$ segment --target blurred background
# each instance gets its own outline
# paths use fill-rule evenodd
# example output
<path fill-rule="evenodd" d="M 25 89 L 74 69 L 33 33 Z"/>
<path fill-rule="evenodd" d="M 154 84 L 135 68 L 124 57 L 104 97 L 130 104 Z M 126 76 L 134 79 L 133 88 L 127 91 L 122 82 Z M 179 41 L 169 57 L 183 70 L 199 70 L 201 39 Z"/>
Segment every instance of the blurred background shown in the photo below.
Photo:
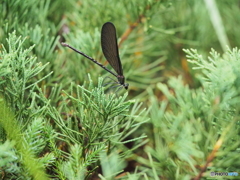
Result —
<path fill-rule="evenodd" d="M 97 77 L 101 76 L 105 77 L 109 74 L 83 57 L 60 46 L 60 42 L 66 42 L 107 66 L 107 63 L 102 53 L 100 43 L 100 31 L 103 24 L 108 21 L 114 23 L 116 27 L 119 43 L 120 55 L 124 69 L 124 73 L 129 84 L 129 97 L 136 97 L 144 100 L 148 100 L 146 89 L 149 88 L 153 89 L 155 94 L 161 98 L 161 93 L 155 88 L 156 82 L 163 82 L 167 80 L 169 76 L 176 76 L 181 75 L 184 81 L 192 87 L 198 86 L 198 82 L 187 61 L 183 49 L 191 48 L 197 49 L 199 53 L 205 55 L 213 48 L 220 53 L 226 51 L 226 46 L 235 47 L 239 45 L 238 37 L 240 16 L 238 16 L 240 3 L 238 0 L 230 1 L 225 0 L 209 1 L 178 0 L 174 1 L 167 0 L 161 1 L 156 0 L 142 1 L 112 1 L 108 0 L 102 1 L 79 1 L 75 0 L 65 1 L 51 1 L 45 0 L 40 2 L 34 1 L 30 3 L 23 1 L 12 1 L 8 0 L 1 3 L 1 18 L 0 39 L 2 44 L 6 45 L 6 38 L 9 32 L 16 31 L 17 34 L 24 37 L 28 37 L 26 47 L 35 44 L 34 52 L 40 62 L 52 62 L 47 71 L 54 71 L 54 79 L 49 79 L 49 83 L 60 82 L 67 85 L 69 81 L 73 81 L 81 85 L 87 78 L 87 73 L 90 73 L 94 82 L 97 83 Z M 28 16 L 24 16 L 27 12 Z"/>
<path fill-rule="evenodd" d="M 130 0 L 98 0 L 94 1 L 82 0 L 59 0 L 55 1 L 47 0 L 40 1 L 36 0 L 27 1 L 21 0 L 3 0 L 0 4 L 0 32 L 1 52 L 4 45 L 7 51 L 12 51 L 6 39 L 13 32 L 26 39 L 23 48 L 28 48 L 35 45 L 30 54 L 36 56 L 38 62 L 49 63 L 38 76 L 34 77 L 36 81 L 44 77 L 49 73 L 54 72 L 38 84 L 48 98 L 56 85 L 61 84 L 61 89 L 68 91 L 70 83 L 82 85 L 91 81 L 97 86 L 99 77 L 111 76 L 110 74 L 80 55 L 67 48 L 62 47 L 60 43 L 65 42 L 95 59 L 112 70 L 102 53 L 100 42 L 101 31 L 102 25 L 106 22 L 112 22 L 116 27 L 119 46 L 119 51 L 125 77 L 129 87 L 127 100 L 135 100 L 144 104 L 136 112 L 147 109 L 146 119 L 150 118 L 150 122 L 142 127 L 135 133 L 135 137 L 144 132 L 149 136 L 148 147 L 157 148 L 157 142 L 165 142 L 171 148 L 174 141 L 168 141 L 165 136 L 157 139 L 153 121 L 161 123 L 164 115 L 159 113 L 164 111 L 159 104 L 168 99 L 159 87 L 159 83 L 166 84 L 172 77 L 178 77 L 191 89 L 196 89 L 202 85 L 197 76 L 203 72 L 192 68 L 192 64 L 188 63 L 184 49 L 196 49 L 203 59 L 207 59 L 212 48 L 221 54 L 227 51 L 227 47 L 232 48 L 240 46 L 240 0 L 198 0 Z M 140 164 L 148 165 L 149 161 L 142 160 L 149 155 L 147 150 L 143 147 L 136 150 L 137 157 L 128 159 L 127 171 L 133 171 L 136 166 Z M 170 173 L 164 177 L 169 177 L 177 171 L 178 155 L 170 152 L 165 156 L 170 156 L 175 163 L 169 166 L 161 162 L 161 158 L 155 163 L 160 163 L 161 170 Z M 59 101 L 53 99 L 51 103 L 57 110 L 60 105 Z M 174 94 L 173 87 L 169 87 L 170 94 Z M 126 93 L 123 88 L 120 93 Z M 187 170 L 184 164 L 181 168 Z M 206 152 L 204 159 L 208 156 Z M 163 150 L 167 146 L 162 146 Z"/>

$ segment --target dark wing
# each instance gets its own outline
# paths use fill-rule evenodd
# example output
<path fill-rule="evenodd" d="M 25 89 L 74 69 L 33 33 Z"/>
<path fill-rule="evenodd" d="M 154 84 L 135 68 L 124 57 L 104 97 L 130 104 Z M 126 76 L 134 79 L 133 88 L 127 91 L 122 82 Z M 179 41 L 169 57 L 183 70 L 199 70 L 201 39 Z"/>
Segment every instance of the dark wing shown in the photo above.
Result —
<path fill-rule="evenodd" d="M 110 22 L 108 22 L 103 25 L 101 33 L 101 44 L 103 53 L 105 57 L 109 63 L 117 73 L 119 75 L 123 75 L 123 72 L 121 63 L 118 50 L 118 46 L 117 42 L 116 31 L 115 26 Z"/>

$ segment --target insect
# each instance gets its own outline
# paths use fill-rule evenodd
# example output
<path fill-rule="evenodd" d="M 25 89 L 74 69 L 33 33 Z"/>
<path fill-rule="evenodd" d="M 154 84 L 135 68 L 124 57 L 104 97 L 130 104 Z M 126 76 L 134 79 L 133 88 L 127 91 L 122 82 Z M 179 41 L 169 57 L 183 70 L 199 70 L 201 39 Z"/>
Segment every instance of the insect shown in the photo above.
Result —
<path fill-rule="evenodd" d="M 107 68 L 103 65 L 91 57 L 90 57 L 82 52 L 69 45 L 65 43 L 60 43 L 64 46 L 69 48 L 87 58 L 102 68 L 110 73 L 117 78 L 118 82 L 116 82 L 127 90 L 129 85 L 128 83 L 125 83 L 125 78 L 123 74 L 123 70 L 119 55 L 118 47 L 117 42 L 116 29 L 113 23 L 109 22 L 107 22 L 102 26 L 101 35 L 101 43 L 102 51 L 105 57 L 116 73 L 115 73 Z"/>

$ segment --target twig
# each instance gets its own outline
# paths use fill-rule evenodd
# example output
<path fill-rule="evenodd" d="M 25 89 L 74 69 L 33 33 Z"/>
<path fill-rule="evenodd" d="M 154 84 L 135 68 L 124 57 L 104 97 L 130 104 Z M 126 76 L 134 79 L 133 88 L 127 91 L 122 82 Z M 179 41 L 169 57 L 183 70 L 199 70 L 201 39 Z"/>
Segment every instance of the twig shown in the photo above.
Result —
<path fill-rule="evenodd" d="M 215 145 L 210 155 L 208 156 L 206 164 L 202 167 L 200 173 L 194 178 L 191 179 L 194 180 L 200 180 L 203 175 L 203 174 L 207 169 L 207 168 L 209 165 L 213 160 L 216 156 L 217 151 L 218 151 L 222 144 L 223 140 L 220 138 Z"/>
<path fill-rule="evenodd" d="M 140 22 L 141 24 L 141 21 L 144 16 L 145 15 L 140 15 L 138 19 L 137 18 L 136 22 L 132 23 L 128 29 L 126 30 L 122 36 L 118 46 L 120 47 L 122 44 L 128 37 L 133 30 L 137 27 Z"/>

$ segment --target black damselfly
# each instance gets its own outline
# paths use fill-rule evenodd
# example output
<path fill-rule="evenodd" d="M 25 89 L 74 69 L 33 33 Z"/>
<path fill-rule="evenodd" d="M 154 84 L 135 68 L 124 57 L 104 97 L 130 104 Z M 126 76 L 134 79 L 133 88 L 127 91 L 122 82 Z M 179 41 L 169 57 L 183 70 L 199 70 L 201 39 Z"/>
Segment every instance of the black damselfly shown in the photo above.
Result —
<path fill-rule="evenodd" d="M 80 51 L 65 43 L 61 43 L 62 45 L 71 49 L 87 58 L 113 75 L 118 79 L 118 82 L 117 83 L 124 87 L 127 91 L 129 84 L 127 83 L 125 83 L 125 78 L 123 74 L 122 64 L 121 63 L 119 55 L 118 48 L 116 32 L 115 26 L 111 22 L 107 22 L 102 26 L 101 37 L 101 44 L 103 53 L 105 57 L 109 63 L 116 72 L 117 73 L 115 73 L 107 68 L 105 66 L 98 62 L 96 60 Z"/>

